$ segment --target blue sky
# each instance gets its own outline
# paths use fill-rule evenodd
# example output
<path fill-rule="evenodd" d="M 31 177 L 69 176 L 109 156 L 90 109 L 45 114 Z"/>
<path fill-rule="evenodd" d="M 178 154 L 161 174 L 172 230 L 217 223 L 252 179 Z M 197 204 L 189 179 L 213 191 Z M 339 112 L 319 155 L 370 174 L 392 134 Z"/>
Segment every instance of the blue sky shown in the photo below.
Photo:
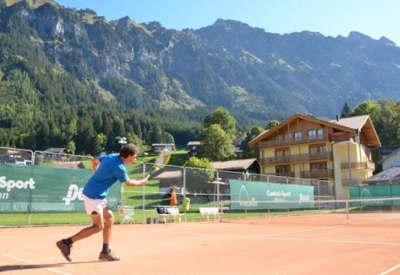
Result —
<path fill-rule="evenodd" d="M 79 9 L 89 8 L 93 10 L 100 16 L 104 16 L 109 21 L 128 16 L 137 23 L 145 23 L 158 20 L 164 27 L 180 30 L 187 28 L 197 29 L 211 25 L 218 19 L 231 19 L 246 23 L 252 27 L 263 28 L 266 32 L 282 34 L 304 31 L 315 31 L 327 36 L 335 37 L 339 35 L 347 37 L 350 31 L 357 31 L 376 39 L 384 36 L 400 46 L 400 1 L 396 0 L 55 0 L 62 6 Z"/>

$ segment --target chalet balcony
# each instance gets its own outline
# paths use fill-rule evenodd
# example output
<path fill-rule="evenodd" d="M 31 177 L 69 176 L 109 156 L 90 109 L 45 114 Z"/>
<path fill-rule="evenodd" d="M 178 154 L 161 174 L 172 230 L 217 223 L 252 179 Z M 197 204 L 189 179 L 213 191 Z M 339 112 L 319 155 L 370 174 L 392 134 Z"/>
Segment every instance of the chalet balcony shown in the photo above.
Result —
<path fill-rule="evenodd" d="M 343 180 L 342 181 L 342 186 L 358 186 L 363 185 L 363 180 L 359 179 L 345 179 Z"/>
<path fill-rule="evenodd" d="M 324 178 L 330 178 L 334 177 L 334 170 L 332 169 L 316 169 L 314 170 L 308 171 L 304 171 L 300 172 L 300 177 L 303 178 L 311 178 L 315 179 Z"/>
<path fill-rule="evenodd" d="M 352 162 L 351 161 L 350 166 L 348 162 L 346 163 L 341 163 L 341 169 L 344 170 L 348 169 L 361 170 L 371 170 L 371 171 L 375 170 L 375 163 L 371 161 L 368 161 L 364 162 Z"/>
<path fill-rule="evenodd" d="M 299 137 L 294 137 L 285 139 L 277 140 L 260 141 L 259 146 L 260 149 L 280 147 L 290 146 L 300 144 L 308 144 L 326 142 L 337 142 L 347 140 L 349 140 L 353 135 L 346 133 L 339 133 L 335 134 L 326 134 L 313 136 Z"/>
<path fill-rule="evenodd" d="M 301 163 L 317 161 L 328 161 L 333 159 L 333 155 L 332 152 L 320 152 L 322 153 L 310 154 L 305 154 L 286 156 L 276 157 L 264 158 L 260 160 L 260 164 L 263 165 L 278 165 L 282 164 Z"/>
<path fill-rule="evenodd" d="M 266 174 L 267 177 L 269 182 L 279 183 L 292 184 L 295 177 L 295 173 L 293 172 L 278 172 L 274 174 L 268 173 L 270 174 Z"/>
<path fill-rule="evenodd" d="M 281 172 L 274 174 L 275 176 L 284 177 L 294 178 L 295 177 L 295 173 L 293 172 Z"/>

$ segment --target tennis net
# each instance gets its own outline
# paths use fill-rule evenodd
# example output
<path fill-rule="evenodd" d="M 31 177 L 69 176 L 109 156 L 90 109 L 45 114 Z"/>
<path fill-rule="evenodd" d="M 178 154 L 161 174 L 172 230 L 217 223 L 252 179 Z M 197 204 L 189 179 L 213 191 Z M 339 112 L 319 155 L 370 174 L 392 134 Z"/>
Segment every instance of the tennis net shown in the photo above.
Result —
<path fill-rule="evenodd" d="M 400 197 L 394 198 L 377 198 L 344 200 L 327 200 L 307 201 L 307 203 L 301 201 L 221 201 L 221 209 L 225 209 L 223 216 L 225 222 L 243 222 L 243 219 L 251 222 L 286 224 L 284 223 L 310 225 L 333 225 L 346 224 L 356 226 L 400 226 Z M 237 204 L 242 205 L 241 209 L 231 209 L 227 206 Z M 257 209 L 252 208 L 257 206 Z"/>

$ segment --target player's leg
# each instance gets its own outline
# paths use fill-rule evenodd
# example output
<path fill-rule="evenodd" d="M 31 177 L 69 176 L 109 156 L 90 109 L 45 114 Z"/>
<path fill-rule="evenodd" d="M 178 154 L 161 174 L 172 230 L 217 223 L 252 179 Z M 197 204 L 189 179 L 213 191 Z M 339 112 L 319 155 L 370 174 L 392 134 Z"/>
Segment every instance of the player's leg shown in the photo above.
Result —
<path fill-rule="evenodd" d="M 72 260 L 70 254 L 71 254 L 72 244 L 80 240 L 88 237 L 103 230 L 104 229 L 103 214 L 103 207 L 104 203 L 103 200 L 96 200 L 90 199 L 84 196 L 83 195 L 84 199 L 86 212 L 90 215 L 92 222 L 92 226 L 84 228 L 76 234 L 66 239 L 62 239 L 56 243 L 57 246 L 60 250 L 63 257 L 70 261 Z"/>
<path fill-rule="evenodd" d="M 80 240 L 88 237 L 103 230 L 104 228 L 102 215 L 96 212 L 93 212 L 90 216 L 92 220 L 92 226 L 84 228 L 76 234 L 71 237 L 73 243 L 74 243 Z"/>
<path fill-rule="evenodd" d="M 109 261 L 116 261 L 120 260 L 120 258 L 114 255 L 109 247 L 110 242 L 112 233 L 112 229 L 114 222 L 114 217 L 113 212 L 109 209 L 108 205 L 105 205 L 103 211 L 104 226 L 103 233 L 103 247 L 99 257 L 100 260 Z"/>
<path fill-rule="evenodd" d="M 103 233 L 103 242 L 108 244 L 111 238 L 112 229 L 114 222 L 114 217 L 113 213 L 109 208 L 107 204 L 103 209 L 104 228 Z"/>

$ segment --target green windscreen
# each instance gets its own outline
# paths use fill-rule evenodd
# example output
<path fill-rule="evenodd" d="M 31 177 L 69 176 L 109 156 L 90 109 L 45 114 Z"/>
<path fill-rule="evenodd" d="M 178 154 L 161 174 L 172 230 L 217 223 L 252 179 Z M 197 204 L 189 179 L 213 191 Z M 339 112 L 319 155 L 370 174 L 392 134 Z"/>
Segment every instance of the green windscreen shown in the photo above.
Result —
<path fill-rule="evenodd" d="M 383 206 L 400 205 L 400 200 L 377 200 L 383 198 L 400 198 L 400 185 L 396 184 L 387 184 L 383 185 L 358 186 L 349 186 L 350 198 L 352 200 L 364 200 L 360 201 L 351 202 L 351 206 L 377 206 L 381 205 Z M 370 201 L 367 199 L 375 199 Z"/>
<path fill-rule="evenodd" d="M 80 212 L 85 211 L 82 196 L 82 191 L 85 184 L 92 174 L 92 171 L 88 169 L 70 169 L 45 166 L 27 165 L 0 164 L 0 212 L 46 212 L 50 211 L 65 212 Z M 121 184 L 115 183 L 110 189 L 107 199 L 111 207 L 120 202 L 121 196 Z"/>
<path fill-rule="evenodd" d="M 282 184 L 259 182 L 248 181 L 230 180 L 229 183 L 230 187 L 231 209 L 243 210 L 246 209 L 250 210 L 267 209 L 291 209 L 310 208 L 314 208 L 314 186 L 307 186 L 291 184 Z"/>

